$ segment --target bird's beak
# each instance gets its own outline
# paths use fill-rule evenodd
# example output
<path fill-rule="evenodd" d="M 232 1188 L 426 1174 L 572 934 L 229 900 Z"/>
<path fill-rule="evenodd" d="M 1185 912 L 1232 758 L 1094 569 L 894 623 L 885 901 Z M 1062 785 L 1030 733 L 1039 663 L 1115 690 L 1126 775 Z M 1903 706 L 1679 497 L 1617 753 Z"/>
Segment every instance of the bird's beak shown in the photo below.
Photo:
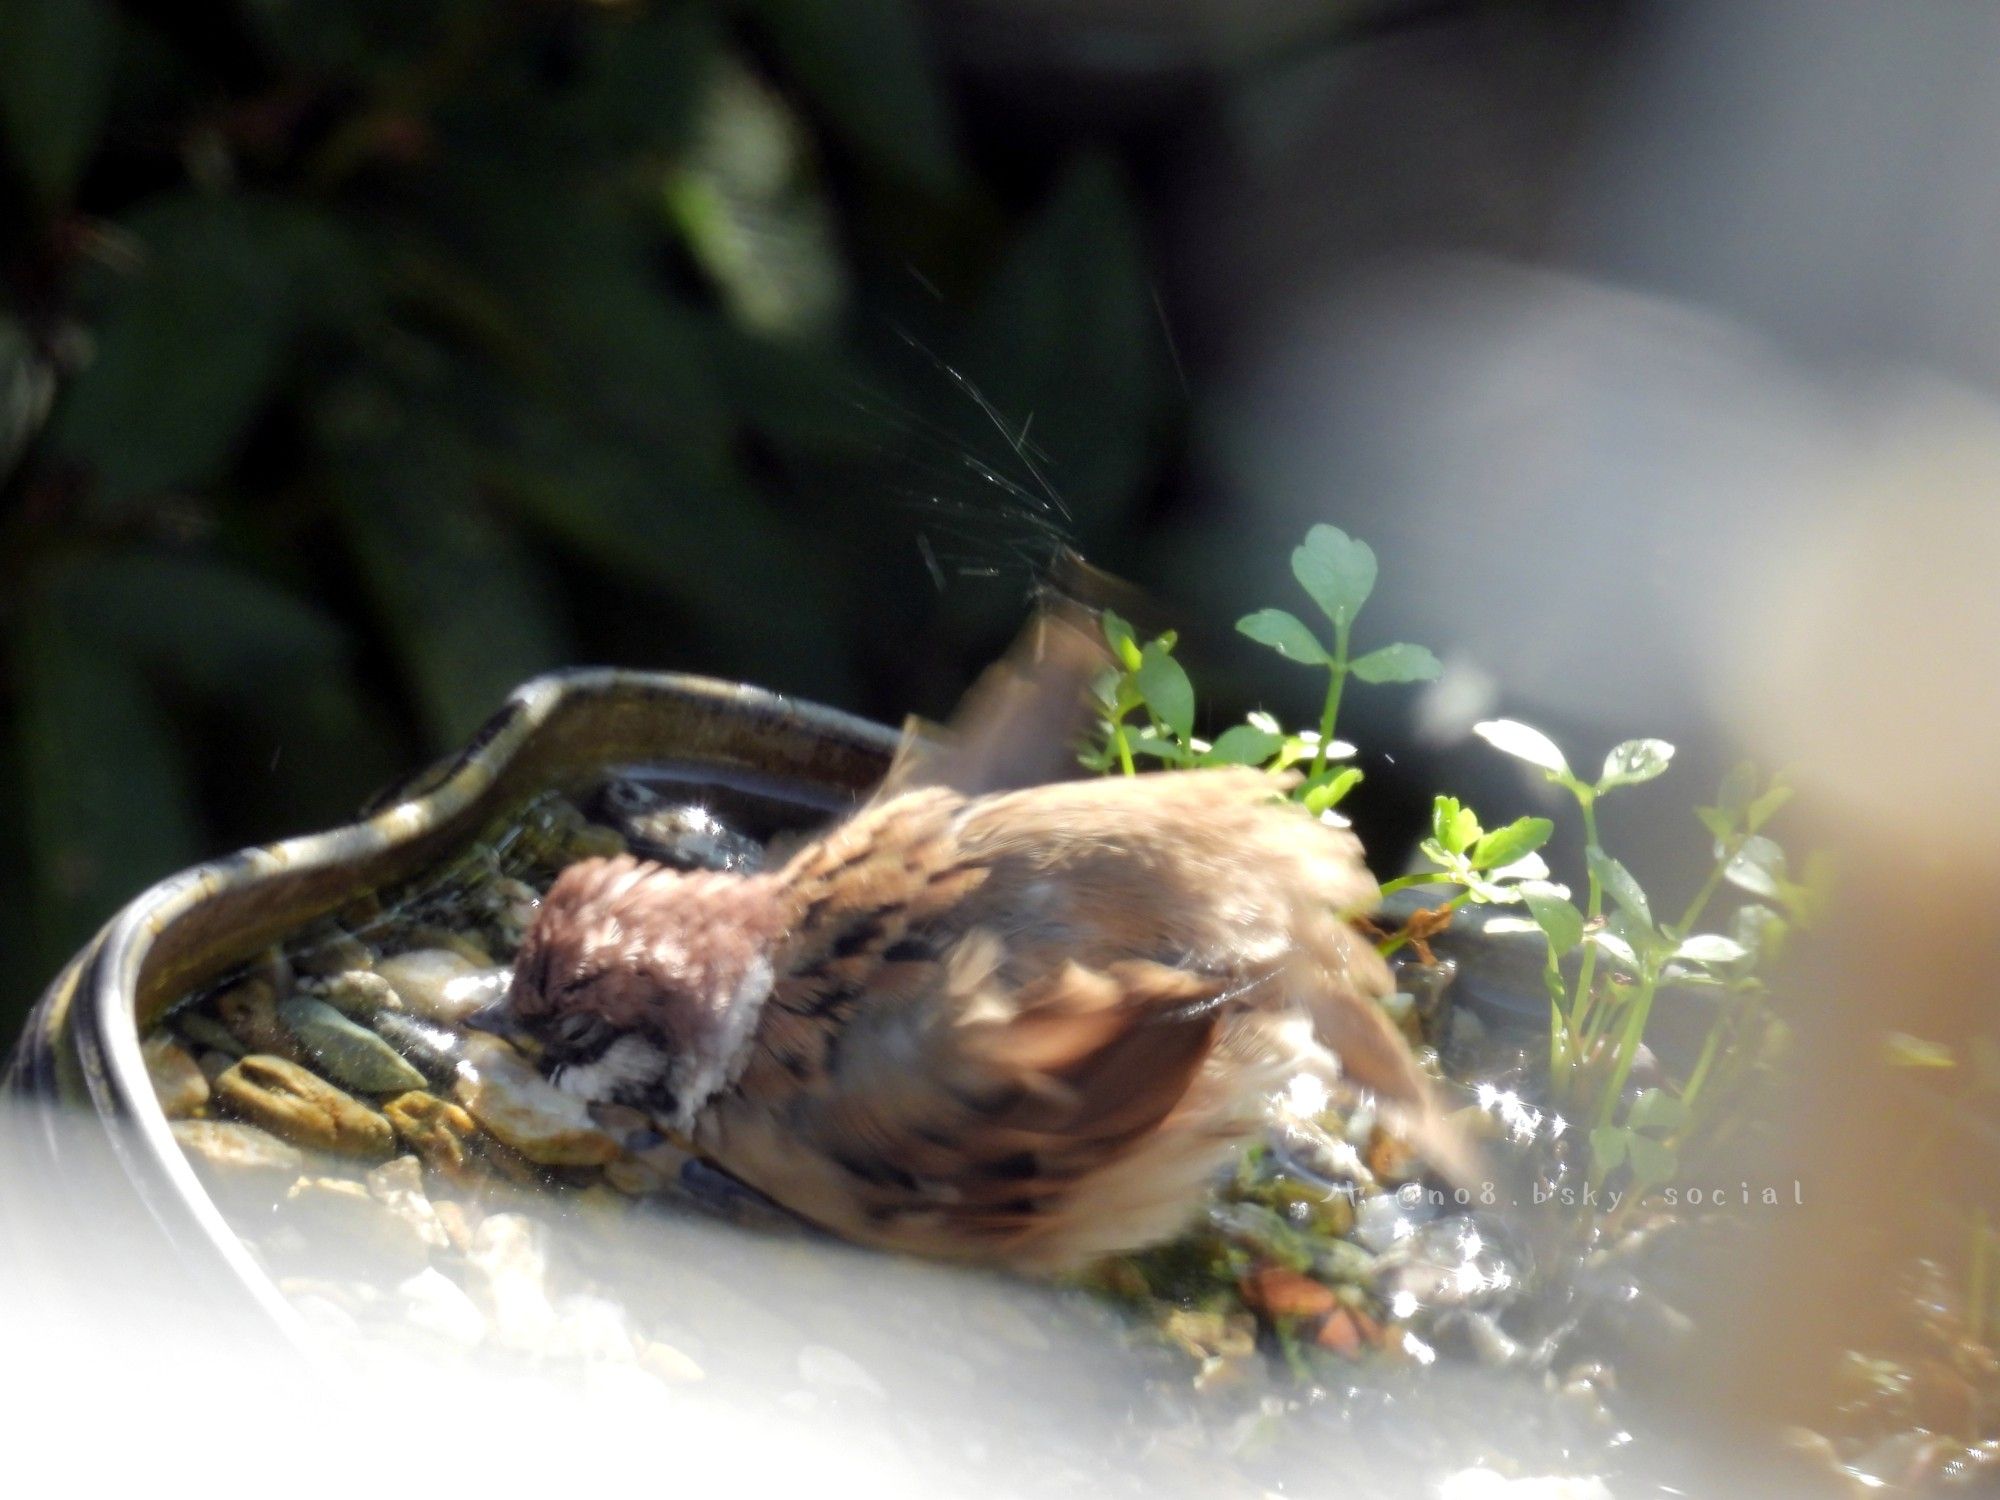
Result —
<path fill-rule="evenodd" d="M 463 1024 L 469 1029 L 490 1033 L 512 1042 L 528 1039 L 529 1034 L 516 1017 L 507 999 L 504 997 L 479 1008 L 465 1017 Z"/>

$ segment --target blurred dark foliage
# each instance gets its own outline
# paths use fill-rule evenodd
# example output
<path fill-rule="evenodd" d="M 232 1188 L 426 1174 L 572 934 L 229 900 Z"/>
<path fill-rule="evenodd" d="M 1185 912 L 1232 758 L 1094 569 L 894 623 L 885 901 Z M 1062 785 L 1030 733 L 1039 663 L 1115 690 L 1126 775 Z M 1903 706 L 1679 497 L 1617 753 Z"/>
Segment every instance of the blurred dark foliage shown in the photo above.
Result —
<path fill-rule="evenodd" d="M 0 1041 L 53 970 L 111 910 L 159 875 L 219 850 L 343 821 L 366 794 L 461 740 L 517 682 L 550 667 L 593 660 L 740 677 L 883 716 L 945 708 L 973 665 L 1011 630 L 1034 572 L 1063 537 L 1110 561 L 1171 457 L 1179 394 L 1123 169 L 1085 138 L 1040 153 L 1032 171 L 997 173 L 975 161 L 910 0 L 248 0 L 202 5 L 10 0 L 0 7 L 0 228 L 8 297 L 0 318 L 0 705 Z"/>

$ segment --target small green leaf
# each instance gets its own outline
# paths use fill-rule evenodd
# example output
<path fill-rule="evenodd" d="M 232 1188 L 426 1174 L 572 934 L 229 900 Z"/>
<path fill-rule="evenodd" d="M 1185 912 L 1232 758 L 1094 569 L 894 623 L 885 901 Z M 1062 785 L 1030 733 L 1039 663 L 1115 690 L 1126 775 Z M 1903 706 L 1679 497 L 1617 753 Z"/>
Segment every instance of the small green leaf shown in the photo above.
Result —
<path fill-rule="evenodd" d="M 1521 722 L 1503 719 L 1482 722 L 1474 726 L 1474 732 L 1498 750 L 1540 768 L 1553 780 L 1569 779 L 1571 775 L 1567 762 L 1560 749 L 1547 735 Z"/>
<path fill-rule="evenodd" d="M 1608 1174 L 1624 1163 L 1633 1137 L 1632 1132 L 1624 1127 L 1600 1126 L 1592 1129 L 1589 1136 L 1590 1147 L 1594 1165 L 1600 1174 Z"/>
<path fill-rule="evenodd" d="M 1641 784 L 1657 777 L 1668 769 L 1675 747 L 1660 739 L 1635 739 L 1618 744 L 1606 757 L 1596 789 L 1600 794 L 1619 787 Z"/>
<path fill-rule="evenodd" d="M 1665 1133 L 1683 1128 L 1692 1116 L 1684 1101 L 1658 1088 L 1648 1088 L 1634 1098 L 1627 1116 L 1627 1124 L 1635 1130 L 1648 1130 Z"/>
<path fill-rule="evenodd" d="M 1554 955 L 1559 958 L 1575 949 L 1583 939 L 1584 918 L 1581 912 L 1567 900 L 1552 892 L 1524 889 L 1521 894 L 1536 924 L 1544 934 Z"/>
<path fill-rule="evenodd" d="M 1308 811 L 1318 816 L 1334 808 L 1363 777 L 1363 772 L 1357 767 L 1344 767 L 1337 771 L 1325 774 L 1304 789 L 1300 799 Z"/>
<path fill-rule="evenodd" d="M 1885 1059 L 1892 1066 L 1909 1069 L 1950 1069 L 1958 1066 L 1951 1049 L 1942 1044 L 1899 1031 L 1891 1031 L 1884 1039 Z"/>
<path fill-rule="evenodd" d="M 1107 643 L 1127 672 L 1136 671 L 1141 661 L 1141 648 L 1137 642 L 1131 625 L 1113 610 L 1106 608 L 1101 613 L 1101 626 Z"/>
<path fill-rule="evenodd" d="M 1308 626 L 1287 611 L 1271 608 L 1258 611 L 1239 620 L 1237 630 L 1252 639 L 1271 647 L 1290 660 L 1313 665 L 1328 664 L 1332 658 Z"/>
<path fill-rule="evenodd" d="M 1429 648 L 1409 643 L 1395 643 L 1367 653 L 1350 664 L 1350 670 L 1362 681 L 1374 684 L 1425 682 L 1435 680 L 1441 673 L 1441 664 Z"/>
<path fill-rule="evenodd" d="M 1597 846 L 1586 849 L 1586 858 L 1591 870 L 1617 905 L 1644 926 L 1651 929 L 1653 920 L 1648 901 L 1637 881 L 1621 863 Z"/>
<path fill-rule="evenodd" d="M 1753 894 L 1771 899 L 1780 898 L 1786 884 L 1787 864 L 1782 848 L 1766 836 L 1754 835 L 1744 840 L 1740 850 L 1725 870 L 1725 878 L 1732 884 Z"/>
<path fill-rule="evenodd" d="M 1483 832 L 1476 814 L 1453 797 L 1441 795 L 1434 799 L 1432 822 L 1433 836 L 1442 849 L 1452 854 L 1462 854 Z"/>
<path fill-rule="evenodd" d="M 1292 553 L 1292 570 L 1297 581 L 1337 626 L 1349 626 L 1374 590 L 1378 569 L 1374 551 L 1364 542 L 1354 539 L 1333 525 L 1321 524 L 1311 527 L 1304 542 Z"/>
<path fill-rule="evenodd" d="M 1204 757 L 1206 763 L 1222 765 L 1260 765 L 1276 754 L 1283 744 L 1283 736 L 1246 723 L 1231 727 L 1219 736 Z"/>
<path fill-rule="evenodd" d="M 1664 1143 L 1643 1135 L 1633 1134 L 1628 1142 L 1628 1157 L 1635 1183 L 1645 1185 L 1664 1183 L 1672 1178 L 1678 1167 L 1678 1158 L 1674 1150 Z"/>
<path fill-rule="evenodd" d="M 1588 942 L 1620 964 L 1635 976 L 1640 970 L 1640 961 L 1634 946 L 1623 936 L 1606 926 L 1588 933 Z"/>
<path fill-rule="evenodd" d="M 1192 733 L 1195 704 L 1193 687 L 1185 671 L 1160 642 L 1156 641 L 1144 648 L 1141 661 L 1134 675 L 1136 685 L 1150 711 L 1175 734 L 1184 739 Z"/>
<path fill-rule="evenodd" d="M 1681 941 L 1674 950 L 1672 958 L 1689 962 L 1714 965 L 1725 965 L 1739 962 L 1748 956 L 1748 948 L 1733 939 L 1718 934 L 1705 933 L 1693 935 Z"/>
<path fill-rule="evenodd" d="M 1538 817 L 1524 817 L 1480 837 L 1472 847 L 1469 861 L 1478 870 L 1492 870 L 1508 866 L 1542 847 L 1552 835 L 1554 826 L 1551 820 Z"/>

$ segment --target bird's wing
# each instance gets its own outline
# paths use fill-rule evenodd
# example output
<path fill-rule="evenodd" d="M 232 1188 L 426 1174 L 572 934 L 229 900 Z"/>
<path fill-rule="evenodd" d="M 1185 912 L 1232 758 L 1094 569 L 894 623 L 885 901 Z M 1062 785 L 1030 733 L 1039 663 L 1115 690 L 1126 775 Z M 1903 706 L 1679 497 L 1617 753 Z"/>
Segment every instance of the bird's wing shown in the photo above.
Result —
<path fill-rule="evenodd" d="M 903 740 L 876 798 L 883 799 L 924 787 L 946 787 L 973 796 L 1078 777 L 1077 745 L 1093 711 L 1090 689 L 1093 679 L 1110 666 L 1110 658 L 1089 612 L 1073 602 L 1050 602 L 1037 612 L 1008 653 L 981 675 L 964 697 L 949 726 L 937 726 L 914 719 L 906 722 Z"/>
<path fill-rule="evenodd" d="M 1148 1135 L 1167 1136 L 1225 1027 L 1224 980 L 1138 959 L 1090 969 L 1073 962 L 1021 980 L 1011 972 L 1007 944 L 982 929 L 958 936 L 943 952 L 909 955 L 887 964 L 861 995 L 826 1011 L 823 991 L 777 992 L 760 1028 L 760 1048 L 706 1144 L 724 1165 L 829 1228 L 863 1241 L 968 1258 L 1046 1263 L 1069 1260 L 1060 1247 L 1033 1248 L 1057 1226 L 1084 1218 L 1097 1239 L 1125 1249 L 1171 1232 L 1194 1209 L 1207 1174 L 1242 1131 L 1207 1131 L 1174 1159 L 1199 1155 L 1192 1169 L 1125 1186 L 1124 1230 L 1119 1206 L 1071 1201 Z"/>

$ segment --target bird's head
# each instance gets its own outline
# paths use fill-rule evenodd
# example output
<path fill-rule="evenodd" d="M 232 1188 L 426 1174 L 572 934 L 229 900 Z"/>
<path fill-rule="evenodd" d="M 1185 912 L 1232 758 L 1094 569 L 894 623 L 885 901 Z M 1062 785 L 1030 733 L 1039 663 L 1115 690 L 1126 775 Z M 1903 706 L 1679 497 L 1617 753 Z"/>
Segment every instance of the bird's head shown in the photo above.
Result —
<path fill-rule="evenodd" d="M 650 1109 L 686 1130 L 705 1104 L 740 1073 L 773 978 L 772 952 L 779 933 L 772 885 L 766 878 L 682 872 L 622 856 L 582 861 L 566 869 L 551 887 L 517 956 L 506 1008 L 508 1022 L 541 1044 L 543 1070 L 554 1085 L 588 1102 L 630 1104 Z"/>

